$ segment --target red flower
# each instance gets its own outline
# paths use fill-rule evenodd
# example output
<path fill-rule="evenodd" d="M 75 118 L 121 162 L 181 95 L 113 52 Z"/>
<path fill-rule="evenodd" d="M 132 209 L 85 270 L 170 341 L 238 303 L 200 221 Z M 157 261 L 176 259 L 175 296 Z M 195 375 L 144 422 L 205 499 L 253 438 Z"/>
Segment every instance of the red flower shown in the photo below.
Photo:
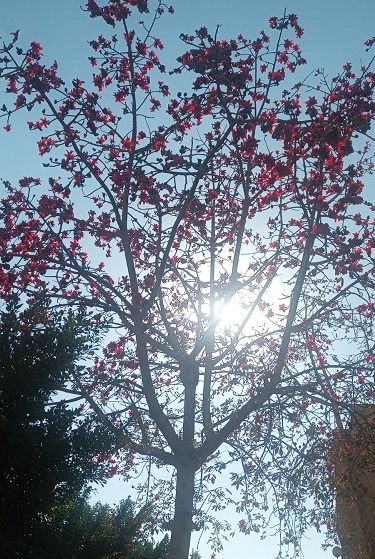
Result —
<path fill-rule="evenodd" d="M 131 139 L 130 138 L 126 138 L 122 140 L 121 141 L 121 149 L 124 151 L 131 152 L 134 146 L 134 145 Z"/>

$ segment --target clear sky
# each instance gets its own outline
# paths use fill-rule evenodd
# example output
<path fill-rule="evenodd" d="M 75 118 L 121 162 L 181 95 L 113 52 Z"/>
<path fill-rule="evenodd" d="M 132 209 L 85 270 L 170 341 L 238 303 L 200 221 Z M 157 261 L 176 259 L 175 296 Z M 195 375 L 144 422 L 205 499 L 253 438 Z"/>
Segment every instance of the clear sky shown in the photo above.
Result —
<path fill-rule="evenodd" d="M 285 7 L 288 13 L 296 13 L 305 32 L 301 43 L 308 65 L 305 72 L 322 67 L 330 74 L 339 71 L 344 62 L 351 61 L 357 66 L 364 55 L 363 41 L 375 35 L 375 0 L 260 0 L 170 0 L 176 11 L 173 17 L 166 16 L 160 21 L 159 34 L 171 56 L 177 56 L 180 51 L 178 37 L 181 32 L 189 32 L 204 25 L 213 31 L 217 25 L 221 25 L 220 35 L 228 39 L 241 33 L 254 38 L 260 29 L 266 28 L 269 17 L 282 15 Z M 90 51 L 86 43 L 100 32 L 106 32 L 97 20 L 90 20 L 80 8 L 85 0 L 1 0 L 0 36 L 5 38 L 9 32 L 21 29 L 21 43 L 26 46 L 32 39 L 43 43 L 48 61 L 57 59 L 61 70 L 60 74 L 67 79 L 91 74 L 91 67 L 84 61 Z M 13 135 L 0 134 L 0 176 L 11 179 L 23 174 L 32 174 L 31 166 L 36 167 L 36 149 L 28 135 L 24 133 L 20 125 Z M 273 559 L 277 554 L 277 537 L 260 543 L 255 537 L 238 536 L 224 545 L 224 552 L 220 555 L 220 559 L 231 559 L 236 556 L 242 559 L 263 557 Z M 321 538 L 313 533 L 303 546 L 305 559 L 327 559 L 332 557 L 330 550 L 323 552 L 320 548 Z M 128 487 L 112 483 L 99 493 L 100 498 L 109 502 L 117 501 L 127 496 Z M 203 559 L 210 559 L 210 549 L 200 548 Z M 0 89 L 0 104 L 7 101 Z"/>

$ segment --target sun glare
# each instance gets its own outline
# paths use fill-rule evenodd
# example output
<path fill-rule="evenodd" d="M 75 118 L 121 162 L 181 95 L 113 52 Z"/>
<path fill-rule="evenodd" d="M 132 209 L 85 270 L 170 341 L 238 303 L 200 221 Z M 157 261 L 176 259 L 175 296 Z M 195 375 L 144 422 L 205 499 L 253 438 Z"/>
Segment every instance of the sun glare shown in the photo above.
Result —
<path fill-rule="evenodd" d="M 274 327 L 276 319 L 279 323 L 279 319 L 285 314 L 280 310 L 284 308 L 285 300 L 283 293 L 281 280 L 275 278 L 271 285 L 257 304 L 255 302 L 256 295 L 245 291 L 240 294 L 236 294 L 229 303 L 218 305 L 216 311 L 216 316 L 219 321 L 219 329 L 235 330 L 247 317 L 247 323 L 243 330 L 249 334 L 250 329 L 258 331 Z"/>

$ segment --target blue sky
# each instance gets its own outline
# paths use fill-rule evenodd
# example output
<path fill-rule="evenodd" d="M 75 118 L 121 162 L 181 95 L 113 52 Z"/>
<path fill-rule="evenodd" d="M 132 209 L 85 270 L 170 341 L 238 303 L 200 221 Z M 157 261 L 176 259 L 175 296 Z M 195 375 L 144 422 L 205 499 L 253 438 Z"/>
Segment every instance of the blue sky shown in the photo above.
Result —
<path fill-rule="evenodd" d="M 310 67 L 323 67 L 332 72 L 347 60 L 358 61 L 363 53 L 362 45 L 364 40 L 375 34 L 375 3 L 371 0 L 268 0 L 259 1 L 250 0 L 177 0 L 172 3 L 175 8 L 175 15 L 160 21 L 160 33 L 165 43 L 178 53 L 178 35 L 182 32 L 189 32 L 203 25 L 212 29 L 221 24 L 220 34 L 224 37 L 231 37 L 241 33 L 252 36 L 267 25 L 268 18 L 273 15 L 282 15 L 284 9 L 297 14 L 305 31 L 305 35 L 301 42 Z M 80 8 L 85 0 L 32 0 L 14 0 L 3 3 L 0 25 L 0 35 L 5 37 L 8 32 L 21 29 L 23 41 L 39 40 L 53 59 L 57 57 L 63 70 L 69 70 L 74 75 L 82 66 L 82 45 L 98 31 L 103 31 L 97 20 L 90 20 Z"/>
<path fill-rule="evenodd" d="M 303 69 L 306 73 L 319 67 L 332 74 L 339 70 L 344 62 L 353 61 L 355 68 L 365 57 L 364 40 L 375 35 L 375 0 L 264 0 L 260 2 L 251 0 L 176 0 L 171 2 L 175 8 L 175 16 L 167 16 L 160 21 L 159 34 L 170 53 L 171 57 L 178 55 L 183 46 L 179 46 L 178 36 L 182 32 L 189 32 L 204 25 L 213 31 L 217 25 L 221 25 L 220 35 L 228 39 L 241 33 L 254 38 L 260 29 L 266 28 L 269 16 L 282 15 L 284 9 L 297 14 L 306 32 L 301 43 L 308 65 Z M 44 45 L 47 60 L 58 59 L 62 76 L 70 79 L 82 74 L 82 67 L 86 76 L 90 76 L 91 68 L 85 60 L 90 51 L 86 41 L 105 31 L 97 20 L 90 20 L 80 8 L 85 0 L 3 0 L 0 24 L 0 36 L 5 38 L 9 32 L 21 29 L 21 44 L 27 44 L 32 40 L 40 41 Z M 31 174 L 30 165 L 34 168 L 39 164 L 36 158 L 37 151 L 30 136 L 24 133 L 25 128 L 18 126 L 13 135 L 0 134 L 0 176 L 11 179 L 23 174 Z M 220 555 L 220 559 L 230 559 L 236 554 L 242 558 L 253 555 L 273 559 L 277 554 L 277 537 L 260 543 L 254 538 L 239 536 L 224 545 L 224 552 Z M 305 559 L 323 559 L 332 557 L 330 550 L 326 552 L 320 550 L 321 539 L 313 533 L 303 546 Z M 127 486 L 113 483 L 99 492 L 100 499 L 112 502 L 127 496 Z M 210 559 L 209 549 L 201 548 L 202 559 Z M 0 103 L 7 102 L 0 89 Z"/>

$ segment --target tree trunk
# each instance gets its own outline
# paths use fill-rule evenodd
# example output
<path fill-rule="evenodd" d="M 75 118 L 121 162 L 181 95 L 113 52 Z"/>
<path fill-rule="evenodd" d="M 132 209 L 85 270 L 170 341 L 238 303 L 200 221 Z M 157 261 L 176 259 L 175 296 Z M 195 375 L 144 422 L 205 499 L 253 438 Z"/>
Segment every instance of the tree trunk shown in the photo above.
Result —
<path fill-rule="evenodd" d="M 192 523 L 194 488 L 195 469 L 193 464 L 189 464 L 177 468 L 176 492 L 174 518 L 172 522 L 171 533 L 171 537 L 169 549 L 169 559 L 188 559 L 193 521 Z"/>

